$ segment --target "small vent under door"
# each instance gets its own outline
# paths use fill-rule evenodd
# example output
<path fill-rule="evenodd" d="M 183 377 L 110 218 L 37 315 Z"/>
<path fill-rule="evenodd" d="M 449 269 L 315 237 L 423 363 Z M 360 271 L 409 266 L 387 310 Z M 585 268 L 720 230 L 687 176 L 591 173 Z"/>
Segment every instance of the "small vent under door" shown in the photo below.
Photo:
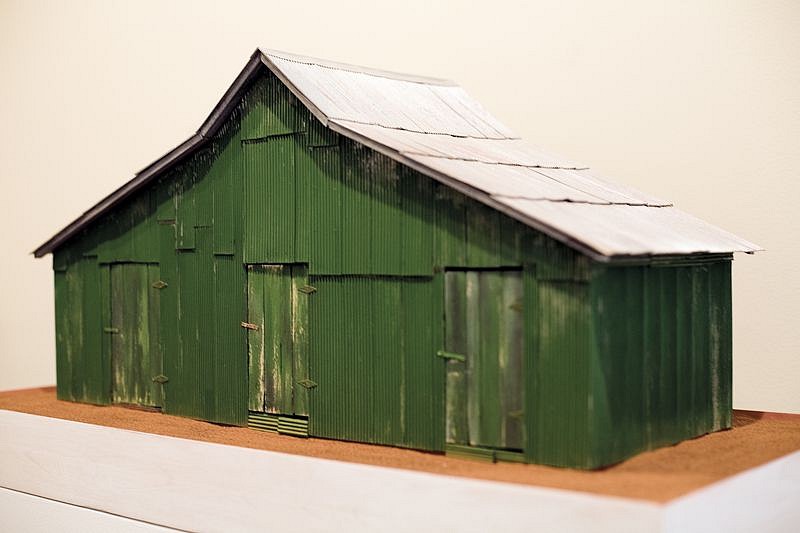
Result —
<path fill-rule="evenodd" d="M 308 437 L 308 418 L 302 416 L 282 415 L 267 413 L 250 411 L 248 417 L 248 427 L 263 431 L 300 437 Z"/>
<path fill-rule="evenodd" d="M 481 461 L 492 462 L 510 462 L 525 463 L 526 461 L 523 453 L 519 451 L 472 446 L 452 444 L 448 443 L 445 450 L 446 455 L 459 458 Z"/>

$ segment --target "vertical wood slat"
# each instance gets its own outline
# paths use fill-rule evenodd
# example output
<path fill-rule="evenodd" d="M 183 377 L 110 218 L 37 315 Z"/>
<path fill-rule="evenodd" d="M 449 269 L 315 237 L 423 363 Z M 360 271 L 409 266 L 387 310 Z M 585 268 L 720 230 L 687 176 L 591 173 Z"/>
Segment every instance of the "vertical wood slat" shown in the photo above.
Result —
<path fill-rule="evenodd" d="M 305 265 L 292 265 L 291 285 L 290 295 L 291 301 L 293 360 L 293 374 L 290 382 L 293 392 L 293 414 L 308 416 L 308 400 L 309 390 L 307 386 L 299 385 L 298 382 L 310 379 L 309 368 L 308 310 L 310 294 L 300 290 L 308 285 L 308 273 Z"/>
<path fill-rule="evenodd" d="M 287 265 L 268 265 L 265 270 L 266 276 L 264 300 L 265 304 L 265 342 L 268 353 L 266 375 L 267 380 L 266 391 L 266 412 L 287 414 L 292 412 L 293 352 L 291 289 L 291 268 Z"/>
<path fill-rule="evenodd" d="M 452 444 L 467 444 L 469 440 L 467 413 L 467 377 L 466 362 L 452 359 L 446 362 L 446 442 Z M 466 276 L 464 272 L 446 272 L 445 277 L 445 350 L 451 352 L 459 354 L 467 354 L 466 323 Z"/>
<path fill-rule="evenodd" d="M 501 374 L 500 369 L 501 362 L 507 354 L 500 338 L 502 295 L 502 273 L 486 271 L 484 272 L 468 272 L 468 309 L 477 316 L 478 321 L 467 323 L 471 330 L 477 325 L 475 351 L 471 352 L 468 364 L 476 360 L 479 364 L 470 369 L 470 392 L 476 394 L 478 432 L 473 445 L 501 448 L 505 447 L 502 441 L 501 426 L 502 414 L 500 408 L 503 398 L 503 393 L 500 389 Z M 470 278 L 475 280 L 475 293 L 471 293 Z"/>
<path fill-rule="evenodd" d="M 468 433 L 468 444 L 475 446 L 480 445 L 482 440 L 481 435 L 481 401 L 481 382 L 479 377 L 482 371 L 482 361 L 480 355 L 480 339 L 481 329 L 479 291 L 479 278 L 477 272 L 465 272 L 465 311 L 466 349 L 464 354 L 466 358 L 466 398 Z"/>
<path fill-rule="evenodd" d="M 247 334 L 248 343 L 249 381 L 248 410 L 262 412 L 264 408 L 265 390 L 265 347 L 264 292 L 264 284 L 265 280 L 264 269 L 261 265 L 247 265 L 247 299 L 248 313 L 247 322 L 256 326 L 257 329 L 248 329 Z"/>

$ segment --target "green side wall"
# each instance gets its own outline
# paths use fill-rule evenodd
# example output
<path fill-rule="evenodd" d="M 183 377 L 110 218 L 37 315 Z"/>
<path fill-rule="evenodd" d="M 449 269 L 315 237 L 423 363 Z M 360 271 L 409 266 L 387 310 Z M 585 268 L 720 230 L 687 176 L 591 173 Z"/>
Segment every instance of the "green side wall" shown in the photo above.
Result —
<path fill-rule="evenodd" d="M 670 372 L 669 357 L 690 348 L 660 344 L 656 354 L 650 343 L 635 340 L 669 324 L 635 306 L 651 306 L 666 282 L 661 274 L 654 290 L 650 266 L 602 268 L 567 247 L 503 215 L 322 127 L 272 75 L 264 74 L 253 84 L 221 131 L 205 147 L 55 252 L 58 390 L 59 398 L 96 403 L 110 402 L 109 345 L 109 264 L 124 262 L 159 263 L 161 280 L 159 337 L 164 360 L 164 412 L 235 425 L 246 425 L 248 389 L 247 335 L 239 323 L 247 318 L 246 265 L 256 263 L 307 263 L 310 284 L 318 290 L 309 296 L 309 375 L 318 385 L 309 391 L 309 430 L 312 435 L 443 451 L 445 361 L 434 354 L 443 346 L 444 268 L 522 267 L 525 287 L 525 455 L 531 461 L 579 467 L 599 466 L 651 446 L 730 424 L 730 263 L 703 265 L 709 273 L 687 283 L 677 275 L 672 295 L 692 295 L 688 304 L 700 309 L 705 293 L 711 306 L 707 342 L 692 343 L 691 365 L 681 357 L 675 375 L 696 375 L 690 408 L 680 402 L 677 413 L 694 413 L 686 428 L 672 429 L 679 420 L 650 395 L 640 401 L 658 419 L 647 422 L 647 437 L 631 436 L 644 408 L 624 404 L 635 383 L 651 383 L 645 373 L 656 361 Z M 700 362 L 705 344 L 715 346 L 718 412 L 708 427 L 700 415 Z M 690 324 L 675 324 L 683 342 L 703 326 L 700 311 Z M 643 324 L 618 324 L 632 312 Z M 672 382 L 666 379 L 645 388 L 668 389 Z M 663 266 L 659 272 L 684 272 Z"/>
<path fill-rule="evenodd" d="M 598 464 L 607 464 L 619 461 L 636 452 L 669 444 L 717 430 L 731 427 L 732 392 L 731 261 L 718 261 L 689 266 L 667 266 L 608 268 L 597 268 L 592 278 L 590 303 L 594 324 L 594 341 L 591 370 L 591 407 L 593 414 L 593 455 Z"/>

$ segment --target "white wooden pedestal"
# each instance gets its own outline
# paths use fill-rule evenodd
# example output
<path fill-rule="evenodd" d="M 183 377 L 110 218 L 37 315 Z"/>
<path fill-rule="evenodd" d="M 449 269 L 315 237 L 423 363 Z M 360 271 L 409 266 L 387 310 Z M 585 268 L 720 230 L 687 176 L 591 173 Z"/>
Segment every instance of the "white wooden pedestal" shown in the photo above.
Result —
<path fill-rule="evenodd" d="M 475 480 L 341 462 L 181 439 L 0 410 L 0 531 L 127 531 L 177 529 L 196 531 L 600 531 L 626 532 L 757 531 L 800 531 L 800 451 L 662 505 L 653 503 L 554 489 Z"/>

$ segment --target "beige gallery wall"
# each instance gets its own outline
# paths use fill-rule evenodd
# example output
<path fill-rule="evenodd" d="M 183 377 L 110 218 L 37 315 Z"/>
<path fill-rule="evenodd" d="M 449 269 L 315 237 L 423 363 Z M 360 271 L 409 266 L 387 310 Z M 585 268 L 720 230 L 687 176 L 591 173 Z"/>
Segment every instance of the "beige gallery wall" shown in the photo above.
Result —
<path fill-rule="evenodd" d="M 734 267 L 734 403 L 737 408 L 800 412 L 800 175 L 800 2 L 767 2 L 556 2 L 314 1 L 203 4 L 195 2 L 0 2 L 0 222 L 3 258 L 0 289 L 0 390 L 55 382 L 53 296 L 50 258 L 35 261 L 29 252 L 140 169 L 193 133 L 258 45 L 382 68 L 455 79 L 497 116 L 530 141 L 591 166 L 606 175 L 674 201 L 676 206 L 762 245 L 768 251 L 752 256 L 737 256 Z"/>

